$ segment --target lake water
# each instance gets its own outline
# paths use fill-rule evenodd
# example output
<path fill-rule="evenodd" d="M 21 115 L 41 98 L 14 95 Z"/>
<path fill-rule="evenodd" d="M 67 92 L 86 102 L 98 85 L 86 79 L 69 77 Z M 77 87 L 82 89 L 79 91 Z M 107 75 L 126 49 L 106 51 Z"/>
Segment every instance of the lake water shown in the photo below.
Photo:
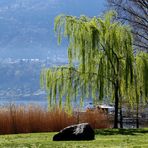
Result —
<path fill-rule="evenodd" d="M 13 101 L 7 101 L 1 100 L 0 102 L 0 106 L 8 106 L 12 104 L 17 106 L 18 105 L 26 105 L 24 106 L 29 105 L 35 105 L 40 106 L 44 108 L 47 108 L 48 104 L 47 101 L 36 101 L 32 100 L 28 101 L 22 101 L 24 100 L 18 101 L 19 100 L 15 101 L 17 100 Z"/>
<path fill-rule="evenodd" d="M 48 104 L 48 100 L 44 98 L 45 99 L 35 100 L 36 99 L 30 100 L 25 99 L 21 100 L 17 99 L 18 100 L 8 100 L 0 99 L 0 106 L 8 106 L 12 104 L 17 106 L 22 105 L 26 106 L 27 105 L 35 105 L 39 106 L 43 108 L 46 108 L 47 110 Z M 85 100 L 81 108 L 80 106 L 80 102 L 72 102 L 73 108 L 77 110 L 80 109 L 82 111 L 86 110 L 86 109 L 89 105 L 91 109 L 92 104 L 91 106 L 90 103 L 92 101 L 88 100 Z M 63 103 L 64 105 L 64 102 Z"/>

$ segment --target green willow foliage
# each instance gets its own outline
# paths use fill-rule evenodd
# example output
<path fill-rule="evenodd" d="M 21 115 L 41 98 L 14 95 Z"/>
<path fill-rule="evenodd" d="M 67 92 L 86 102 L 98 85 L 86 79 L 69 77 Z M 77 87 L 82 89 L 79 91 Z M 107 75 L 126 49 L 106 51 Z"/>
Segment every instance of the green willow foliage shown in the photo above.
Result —
<path fill-rule="evenodd" d="M 41 76 L 41 84 L 43 88 L 47 90 L 50 105 L 59 103 L 59 106 L 65 105 L 69 109 L 73 100 L 75 101 L 79 98 L 82 103 L 84 98 L 92 97 L 95 103 L 96 103 L 106 97 L 115 98 L 114 90 L 117 82 L 119 82 L 119 87 L 123 95 L 127 97 L 132 100 L 133 94 L 130 89 L 134 89 L 134 63 L 135 59 L 133 53 L 132 41 L 133 43 L 130 26 L 123 26 L 120 22 L 115 21 L 116 13 L 111 10 L 102 17 L 95 17 L 91 18 L 84 16 L 80 16 L 79 18 L 71 16 L 59 15 L 55 20 L 55 31 L 58 38 L 58 42 L 60 43 L 63 37 L 67 37 L 69 42 L 68 49 L 68 58 L 69 64 L 64 66 L 56 67 L 48 69 L 43 69 Z M 145 87 L 140 88 L 145 90 L 147 95 L 147 84 L 145 84 L 145 79 L 147 75 L 143 75 L 141 86 L 142 86 L 144 82 Z M 138 67 L 137 74 L 138 72 L 138 79 L 142 80 L 141 79 L 141 69 L 145 70 L 145 67 Z M 137 57 L 136 62 L 141 63 L 145 61 Z M 64 104 L 62 104 L 62 99 L 66 100 Z"/>
<path fill-rule="evenodd" d="M 148 54 L 144 52 L 141 52 L 137 54 L 135 60 L 135 64 L 137 72 L 136 71 L 138 86 L 138 92 L 139 90 L 138 94 L 140 97 L 140 95 L 145 99 L 140 101 L 147 101 L 148 99 Z"/>

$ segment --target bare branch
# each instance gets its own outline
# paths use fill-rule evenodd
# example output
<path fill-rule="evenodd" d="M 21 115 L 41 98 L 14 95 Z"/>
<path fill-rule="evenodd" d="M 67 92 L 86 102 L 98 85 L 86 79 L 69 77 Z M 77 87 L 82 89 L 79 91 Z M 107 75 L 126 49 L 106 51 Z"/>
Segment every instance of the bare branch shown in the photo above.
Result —
<path fill-rule="evenodd" d="M 134 45 L 142 50 L 147 51 L 148 51 L 148 16 L 148 1 L 146 0 L 108 0 L 109 7 L 117 11 L 118 15 L 117 19 L 121 21 L 123 24 L 123 21 L 126 25 L 128 23 L 130 24 L 132 28 L 132 32 L 134 36 Z"/>

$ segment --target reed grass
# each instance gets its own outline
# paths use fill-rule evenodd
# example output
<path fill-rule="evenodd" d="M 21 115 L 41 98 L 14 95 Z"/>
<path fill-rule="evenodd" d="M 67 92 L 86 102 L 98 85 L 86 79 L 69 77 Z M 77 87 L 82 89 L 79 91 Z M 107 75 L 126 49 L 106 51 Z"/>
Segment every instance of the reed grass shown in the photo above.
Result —
<path fill-rule="evenodd" d="M 56 132 L 62 129 L 67 126 L 78 123 L 86 122 L 90 123 L 93 128 L 107 128 L 109 127 L 107 115 L 105 113 L 98 111 L 94 111 L 80 112 L 77 114 L 74 113 L 70 114 L 66 113 L 65 111 L 58 108 L 55 108 L 51 110 L 47 110 L 39 106 L 35 105 L 31 105 L 25 106 L 21 105 L 17 106 L 13 104 L 12 104 L 8 106 L 0 107 L 0 134 L 12 134 L 25 133 L 46 132 Z M 77 120 L 79 115 L 79 121 Z"/>
<path fill-rule="evenodd" d="M 96 109 L 94 110 L 88 110 L 81 115 L 83 116 L 80 116 L 80 122 L 87 122 L 91 125 L 93 129 L 99 129 L 110 128 L 111 124 L 110 125 L 110 120 L 108 116 L 104 111 L 100 109 L 101 110 Z"/>

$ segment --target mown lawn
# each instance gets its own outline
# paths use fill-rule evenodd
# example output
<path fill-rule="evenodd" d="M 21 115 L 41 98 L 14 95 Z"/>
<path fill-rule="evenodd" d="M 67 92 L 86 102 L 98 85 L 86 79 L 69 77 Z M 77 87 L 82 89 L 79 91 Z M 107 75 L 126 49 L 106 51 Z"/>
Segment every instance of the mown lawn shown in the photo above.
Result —
<path fill-rule="evenodd" d="M 100 147 L 101 148 L 105 147 L 120 148 L 120 147 L 125 148 L 148 148 L 148 129 L 137 129 L 139 130 L 133 129 L 120 130 L 111 129 L 107 129 L 105 130 L 97 130 L 96 133 L 95 140 L 91 141 L 66 141 L 58 142 L 52 141 L 52 138 L 55 133 L 38 133 L 28 134 L 8 135 L 1 135 L 0 138 L 0 147 L 3 148 L 96 148 Z"/>

